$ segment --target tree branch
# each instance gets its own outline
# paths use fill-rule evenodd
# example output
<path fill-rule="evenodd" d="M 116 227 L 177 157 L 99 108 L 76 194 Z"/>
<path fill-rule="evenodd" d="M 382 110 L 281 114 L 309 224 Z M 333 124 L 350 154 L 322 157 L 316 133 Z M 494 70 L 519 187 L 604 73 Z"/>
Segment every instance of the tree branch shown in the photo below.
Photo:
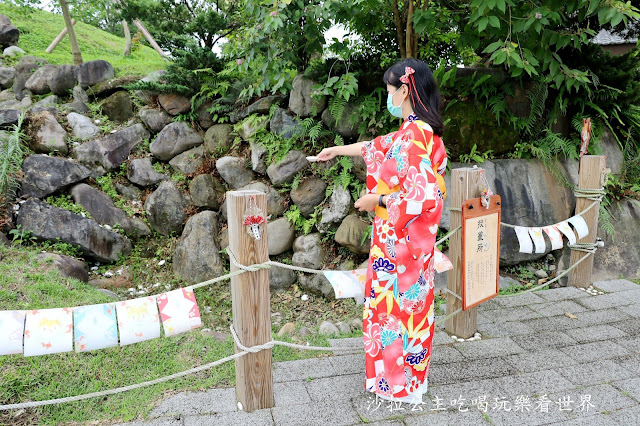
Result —
<path fill-rule="evenodd" d="M 401 57 L 406 59 L 406 49 L 403 31 L 403 27 L 398 6 L 398 0 L 393 0 L 393 11 L 395 24 L 397 32 L 398 44 L 400 48 Z"/>

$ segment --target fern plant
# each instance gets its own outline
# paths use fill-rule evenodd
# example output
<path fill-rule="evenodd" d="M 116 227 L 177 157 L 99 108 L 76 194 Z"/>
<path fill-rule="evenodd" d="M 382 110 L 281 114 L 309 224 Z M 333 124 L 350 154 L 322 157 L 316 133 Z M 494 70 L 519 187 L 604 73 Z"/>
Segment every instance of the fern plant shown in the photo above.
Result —
<path fill-rule="evenodd" d="M 0 219 L 4 218 L 7 205 L 10 204 L 15 196 L 15 192 L 18 186 L 17 175 L 22 165 L 23 158 L 27 150 L 24 144 L 25 135 L 22 130 L 22 126 L 26 113 L 22 113 L 18 118 L 18 122 L 12 128 L 7 137 L 0 138 L 0 212 L 2 213 Z"/>

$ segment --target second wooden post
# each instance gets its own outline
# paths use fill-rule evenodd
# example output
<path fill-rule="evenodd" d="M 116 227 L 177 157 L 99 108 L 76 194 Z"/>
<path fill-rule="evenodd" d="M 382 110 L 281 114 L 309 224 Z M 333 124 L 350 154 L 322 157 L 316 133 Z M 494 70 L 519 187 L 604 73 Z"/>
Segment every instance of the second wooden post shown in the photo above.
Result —
<path fill-rule="evenodd" d="M 248 347 L 265 343 L 271 340 L 269 273 L 268 268 L 254 272 L 248 272 L 231 278 L 233 326 L 242 344 Z M 243 223 L 243 216 L 254 199 L 256 207 L 266 214 L 267 208 L 266 195 L 261 191 L 227 191 L 229 248 L 239 263 L 243 265 L 259 264 L 268 261 L 267 229 L 266 223 L 260 227 L 260 239 L 257 239 L 247 231 L 247 227 Z M 270 408 L 274 406 L 272 367 L 272 350 L 268 349 L 235 359 L 236 383 L 236 396 L 244 411 L 250 412 L 259 409 Z M 239 269 L 232 264 L 231 272 Z M 236 353 L 241 350 L 236 345 Z"/>
<path fill-rule="evenodd" d="M 451 208 L 460 209 L 464 200 L 479 197 L 481 194 L 484 170 L 479 168 L 460 168 L 451 170 L 451 187 L 447 189 Z M 448 290 L 457 295 L 462 296 L 462 232 L 460 230 L 450 237 L 449 258 L 453 265 L 453 269 L 448 272 Z M 471 338 L 477 330 L 477 306 L 466 311 L 462 311 L 445 322 L 445 331 L 460 338 Z M 446 307 L 446 315 L 450 314 L 462 307 L 462 300 L 448 293 Z M 450 229 L 452 230 L 462 225 L 462 211 L 452 210 L 450 214 Z"/>

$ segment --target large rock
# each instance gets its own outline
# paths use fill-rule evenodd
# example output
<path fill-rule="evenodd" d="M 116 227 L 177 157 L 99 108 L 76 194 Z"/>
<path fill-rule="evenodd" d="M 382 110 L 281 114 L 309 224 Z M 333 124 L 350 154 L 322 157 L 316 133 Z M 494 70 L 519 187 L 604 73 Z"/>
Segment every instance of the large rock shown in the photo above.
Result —
<path fill-rule="evenodd" d="M 163 109 L 171 115 L 174 116 L 185 113 L 189 111 L 191 106 L 189 98 L 178 94 L 172 93 L 163 93 L 158 96 L 159 102 Z"/>
<path fill-rule="evenodd" d="M 24 96 L 23 91 L 25 88 L 25 83 L 37 69 L 48 63 L 45 59 L 28 55 L 26 55 L 21 57 L 15 68 L 16 74 L 14 80 L 13 90 L 17 99 L 21 101 Z"/>
<path fill-rule="evenodd" d="M 84 89 L 99 83 L 113 78 L 115 73 L 112 65 L 104 60 L 95 60 L 91 61 L 85 62 L 77 67 L 75 73 L 76 79 L 79 85 Z"/>
<path fill-rule="evenodd" d="M 56 95 L 51 95 L 42 99 L 28 108 L 28 114 L 37 114 L 42 112 L 47 111 L 54 114 L 58 114 L 58 109 L 57 105 L 60 98 Z M 28 98 L 26 96 L 23 101 Z"/>
<path fill-rule="evenodd" d="M 494 193 L 502 197 L 502 222 L 520 226 L 543 226 L 555 224 L 572 216 L 575 208 L 575 198 L 569 189 L 561 185 L 553 175 L 545 167 L 543 163 L 537 160 L 509 159 L 486 161 L 479 166 L 484 168 L 488 185 Z M 550 251 L 550 243 L 545 235 L 547 249 L 545 253 L 534 254 L 519 253 L 519 244 L 513 228 L 501 227 L 500 260 L 501 265 L 507 266 L 541 258 Z M 450 228 L 449 213 L 450 202 L 448 197 L 444 204 L 440 226 L 446 229 Z M 445 178 L 446 187 L 450 189 L 450 173 Z M 452 163 L 450 168 L 455 169 L 464 166 L 458 163 Z M 566 176 L 566 169 L 560 164 L 558 171 Z"/>
<path fill-rule="evenodd" d="M 299 151 L 290 151 L 285 157 L 285 158 L 276 163 L 272 163 L 267 169 L 267 173 L 274 186 L 281 186 L 287 183 L 291 183 L 297 173 L 309 166 L 310 163 L 307 161 L 304 153 Z"/>
<path fill-rule="evenodd" d="M 50 153 L 57 152 L 63 155 L 68 154 L 68 148 L 66 144 L 67 133 L 58 122 L 53 114 L 48 111 L 43 111 L 31 117 L 30 121 L 32 126 L 38 128 L 31 146 L 34 151 L 38 153 Z"/>
<path fill-rule="evenodd" d="M 120 130 L 103 138 L 87 142 L 75 148 L 74 151 L 77 160 L 90 168 L 97 174 L 101 174 L 119 167 L 128 157 L 135 146 L 145 139 L 149 139 L 149 133 L 140 122 L 134 125 Z"/>
<path fill-rule="evenodd" d="M 342 114 L 337 122 L 335 120 L 331 115 L 331 114 L 328 108 L 323 112 L 321 117 L 323 122 L 328 128 L 337 132 L 342 136 L 346 138 L 353 138 L 358 136 L 359 119 L 358 110 L 358 105 L 351 103 L 346 104 Z"/>
<path fill-rule="evenodd" d="M 87 267 L 85 263 L 69 256 L 45 252 L 41 252 L 35 257 L 39 260 L 50 264 L 58 270 L 63 277 L 72 278 L 76 279 L 82 282 L 89 282 L 89 276 L 87 271 Z"/>
<path fill-rule="evenodd" d="M 283 291 L 289 289 L 291 285 L 295 283 L 297 279 L 297 274 L 293 270 L 285 268 L 273 266 L 269 270 L 269 276 L 270 290 L 274 292 Z"/>
<path fill-rule="evenodd" d="M 73 100 L 76 102 L 88 103 L 89 99 L 88 95 L 84 89 L 80 86 L 74 86 L 72 92 Z"/>
<path fill-rule="evenodd" d="M 214 156 L 218 156 L 225 155 L 229 150 L 233 142 L 232 129 L 231 125 L 227 124 L 217 124 L 210 127 L 206 132 L 204 138 L 204 145 L 207 152 Z"/>
<path fill-rule="evenodd" d="M 327 184 L 321 179 L 312 175 L 299 184 L 297 188 L 292 190 L 290 194 L 292 201 L 299 209 L 303 215 L 308 216 L 314 212 L 316 206 L 322 203 L 325 198 Z"/>
<path fill-rule="evenodd" d="M 287 139 L 292 137 L 296 131 L 301 130 L 298 119 L 293 117 L 292 115 L 285 110 L 281 108 L 277 108 L 269 124 L 271 132 L 279 135 L 283 138 Z M 247 137 L 243 139 L 248 140 Z"/>
<path fill-rule="evenodd" d="M 225 270 L 223 262 L 219 252 L 220 248 L 216 243 L 214 236 L 219 234 L 218 218 L 217 213 L 210 211 L 205 211 L 192 216 L 186 223 L 183 234 L 174 251 L 173 264 L 174 274 L 189 284 L 193 284 L 211 279 L 223 274 Z"/>
<path fill-rule="evenodd" d="M 148 104 L 153 104 L 157 98 L 158 94 L 153 92 L 148 91 L 136 90 L 134 93 L 137 97 L 141 99 L 143 103 Z M 166 74 L 166 70 L 158 70 L 152 72 L 145 77 L 139 81 L 144 82 L 158 83 L 162 81 L 162 75 Z"/>
<path fill-rule="evenodd" d="M 4 15 L 0 15 L 0 46 L 2 49 L 6 48 L 10 46 L 16 46 L 18 43 L 20 33 L 18 28 L 12 24 L 9 18 Z"/>
<path fill-rule="evenodd" d="M 59 191 L 70 185 L 83 180 L 90 176 L 90 171 L 82 165 L 77 164 L 65 159 L 43 155 L 31 155 L 24 160 L 22 164 L 22 168 L 24 175 L 20 193 L 21 196 L 30 197 L 41 198 Z"/>
<path fill-rule="evenodd" d="M 88 88 L 87 91 L 88 94 L 95 97 L 99 96 L 104 97 L 109 95 L 117 91 L 126 90 L 125 87 L 138 81 L 139 77 L 132 75 L 126 75 L 124 76 L 116 77 L 96 84 Z"/>
<path fill-rule="evenodd" d="M 151 234 L 150 229 L 140 219 L 128 217 L 125 212 L 115 207 L 114 203 L 110 196 L 86 184 L 82 183 L 73 187 L 70 192 L 74 202 L 82 206 L 91 216 L 95 220 L 99 223 L 108 225 L 113 227 L 120 226 L 126 233 L 137 236 L 146 236 Z"/>
<path fill-rule="evenodd" d="M 155 134 L 159 132 L 166 126 L 171 122 L 171 117 L 163 110 L 146 107 L 140 109 L 139 114 L 140 119 L 151 132 Z"/>
<path fill-rule="evenodd" d="M 185 175 L 193 174 L 201 167 L 204 162 L 204 149 L 202 145 L 186 151 L 174 157 L 169 163 L 173 168 Z"/>
<path fill-rule="evenodd" d="M 598 226 L 597 235 L 604 240 L 605 246 L 598 249 L 595 255 L 592 273 L 592 281 L 614 280 L 623 277 L 630 279 L 640 279 L 640 238 L 640 201 L 629 199 L 625 199 L 615 206 L 609 208 L 612 215 L 611 220 L 615 227 L 613 240 Z"/>
<path fill-rule="evenodd" d="M 69 112 L 75 112 L 79 114 L 86 114 L 90 112 L 91 111 L 90 109 L 85 102 L 79 101 L 72 101 L 74 102 L 66 103 L 61 105 L 60 108 Z"/>
<path fill-rule="evenodd" d="M 76 66 L 68 65 L 62 65 L 57 67 L 55 71 L 51 76 L 49 82 L 50 91 L 59 96 L 65 96 L 73 89 L 76 83 Z M 88 102 L 88 99 L 83 101 Z"/>
<path fill-rule="evenodd" d="M 295 229 L 293 225 L 288 219 L 283 217 L 268 223 L 267 227 L 268 233 L 268 246 L 269 256 L 274 256 L 279 255 L 291 249 L 293 244 Z"/>
<path fill-rule="evenodd" d="M 219 199 L 221 193 L 224 193 L 224 188 L 221 183 L 210 174 L 202 174 L 197 176 L 190 182 L 189 189 L 193 205 L 197 207 L 204 207 L 216 210 L 219 208 L 220 204 Z"/>
<path fill-rule="evenodd" d="M 253 172 L 245 167 L 245 160 L 242 158 L 226 156 L 221 158 L 216 161 L 216 168 L 221 176 L 232 189 L 237 189 L 251 182 L 254 178 Z"/>
<path fill-rule="evenodd" d="M 24 110 L 28 108 L 28 107 L 32 105 L 31 96 L 24 96 L 21 100 L 15 99 L 11 99 L 4 101 L 0 102 L 0 110 L 4 110 L 15 109 Z"/>
<path fill-rule="evenodd" d="M 136 185 L 144 187 L 151 186 L 168 179 L 167 175 L 158 172 L 154 169 L 150 158 L 145 158 L 141 159 L 135 159 L 130 162 L 127 167 L 127 179 Z"/>
<path fill-rule="evenodd" d="M 321 235 L 317 233 L 299 237 L 295 240 L 293 245 L 294 253 L 292 260 L 293 265 L 306 268 L 315 269 L 320 269 L 324 263 L 325 257 L 324 249 L 321 244 Z"/>
<path fill-rule="evenodd" d="M 266 147 L 262 144 L 254 141 L 251 141 L 250 143 L 252 170 L 257 173 L 264 175 L 267 169 L 266 163 L 268 151 Z"/>
<path fill-rule="evenodd" d="M 17 124 L 19 118 L 22 113 L 20 110 L 14 109 L 4 110 L 0 111 L 0 128 L 5 127 L 9 127 L 13 125 Z"/>
<path fill-rule="evenodd" d="M 202 137 L 192 128 L 185 122 L 172 122 L 161 130 L 155 140 L 150 146 L 150 152 L 156 157 L 163 161 L 167 161 L 179 154 L 191 148 L 199 145 L 203 143 Z"/>
<path fill-rule="evenodd" d="M 50 64 L 46 64 L 34 72 L 25 83 L 25 88 L 32 92 L 34 94 L 40 95 L 48 93 L 51 91 L 49 85 L 50 82 L 58 67 Z"/>
<path fill-rule="evenodd" d="M 2 55 L 5 57 L 11 57 L 19 55 L 24 55 L 26 52 L 22 49 L 17 46 L 9 46 L 3 50 Z"/>
<path fill-rule="evenodd" d="M 370 229 L 370 225 L 361 220 L 358 216 L 354 214 L 346 217 L 338 228 L 335 235 L 335 241 L 352 252 L 358 254 L 365 254 L 369 253 L 371 242 L 370 237 L 371 233 Z"/>
<path fill-rule="evenodd" d="M 125 91 L 118 91 L 105 99 L 101 105 L 101 110 L 103 114 L 107 116 L 110 120 L 118 122 L 124 122 L 133 117 L 133 107 L 130 95 Z"/>
<path fill-rule="evenodd" d="M 321 213 L 321 219 L 317 226 L 318 230 L 322 233 L 326 233 L 331 229 L 340 224 L 349 212 L 351 205 L 351 195 L 348 189 L 345 188 L 341 185 L 337 184 L 334 187 L 328 206 L 323 209 Z"/>
<path fill-rule="evenodd" d="M 328 300 L 335 300 L 335 292 L 331 284 L 326 277 L 322 274 L 313 274 L 309 276 L 301 274 L 299 278 L 300 287 L 305 290 L 311 293 L 323 296 Z"/>
<path fill-rule="evenodd" d="M 189 206 L 189 201 L 175 185 L 172 181 L 164 181 L 159 186 L 146 200 L 144 206 L 149 222 L 154 230 L 163 235 L 170 235 L 173 233 L 180 233 L 184 222 L 187 217 L 185 211 Z"/>
<path fill-rule="evenodd" d="M 289 101 L 289 109 L 299 116 L 305 117 L 313 115 L 317 115 L 321 114 L 325 107 L 326 103 L 326 97 L 322 96 L 315 98 L 311 98 L 312 86 L 316 84 L 315 82 L 306 78 L 299 74 L 293 79 L 293 88 L 290 94 Z"/>
<path fill-rule="evenodd" d="M 201 128 L 206 130 L 211 127 L 214 123 L 212 114 L 208 111 L 213 105 L 211 101 L 207 101 L 198 107 L 195 112 L 198 122 Z"/>
<path fill-rule="evenodd" d="M 0 90 L 8 89 L 13 86 L 13 80 L 15 76 L 15 69 L 11 67 L 0 67 Z"/>
<path fill-rule="evenodd" d="M 277 217 L 283 214 L 286 209 L 286 204 L 285 199 L 281 196 L 279 192 L 262 182 L 253 182 L 239 189 L 240 191 L 245 190 L 256 190 L 261 192 L 267 194 L 267 215 L 273 217 Z M 221 208 L 221 212 L 226 221 L 227 217 L 226 199 Z"/>
<path fill-rule="evenodd" d="M 53 207 L 39 200 L 27 200 L 22 206 L 16 223 L 25 231 L 31 231 L 33 236 L 38 239 L 64 242 L 79 247 L 85 255 L 106 262 L 115 262 L 121 256 L 130 254 L 131 246 L 129 240 L 117 233 L 108 230 L 102 227 L 94 220 L 88 219 L 64 209 Z"/>
<path fill-rule="evenodd" d="M 278 103 L 283 101 L 287 98 L 285 96 L 277 95 L 273 95 L 271 96 L 267 96 L 256 101 L 247 107 L 239 111 L 232 112 L 230 119 L 231 123 L 235 123 L 244 119 L 250 115 L 255 114 L 263 114 L 265 115 L 269 113 L 271 107 L 274 103 Z"/>
<path fill-rule="evenodd" d="M 266 119 L 269 117 L 258 117 L 257 121 L 251 118 L 245 119 L 242 123 L 240 127 L 237 131 L 239 135 L 242 139 L 246 141 L 250 141 L 258 130 L 266 129 L 269 124 L 269 120 Z"/>
<path fill-rule="evenodd" d="M 73 135 L 80 140 L 88 140 L 100 134 L 100 130 L 92 121 L 92 120 L 85 116 L 74 112 L 72 112 L 67 115 L 67 120 L 72 130 Z"/>

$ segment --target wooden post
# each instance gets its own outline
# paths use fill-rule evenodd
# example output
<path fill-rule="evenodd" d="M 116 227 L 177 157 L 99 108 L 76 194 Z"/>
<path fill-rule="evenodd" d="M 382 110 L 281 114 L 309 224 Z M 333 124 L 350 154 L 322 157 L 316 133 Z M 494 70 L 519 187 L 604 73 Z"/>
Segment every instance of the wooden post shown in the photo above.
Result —
<path fill-rule="evenodd" d="M 157 43 L 148 31 L 138 19 L 135 19 L 133 22 L 136 26 L 142 33 L 153 48 L 164 58 L 165 58 L 165 54 Z"/>
<path fill-rule="evenodd" d="M 231 278 L 232 307 L 233 325 L 242 344 L 248 347 L 265 343 L 271 340 L 269 271 L 266 269 L 255 272 L 248 272 Z M 267 209 L 266 194 L 253 190 L 227 192 L 229 248 L 240 264 L 247 265 L 262 263 L 268 261 L 267 229 L 266 224 L 261 226 L 261 240 L 256 240 L 250 235 L 242 222 L 250 197 L 254 196 L 258 208 L 266 214 Z M 236 396 L 244 411 L 250 412 L 257 409 L 272 408 L 274 404 L 272 369 L 272 350 L 264 350 L 257 353 L 248 354 L 235 360 L 236 380 Z M 232 264 L 231 272 L 239 269 Z M 236 353 L 241 350 L 236 345 Z"/>
<path fill-rule="evenodd" d="M 46 49 L 46 53 L 51 53 L 67 33 L 67 28 L 65 27 Z M 76 22 L 74 18 L 71 21 L 72 25 L 75 25 Z"/>
<path fill-rule="evenodd" d="M 602 188 L 605 175 L 605 156 L 584 155 L 580 160 L 580 165 L 578 179 L 578 188 L 583 189 L 598 189 Z M 569 272 L 568 284 L 571 286 L 586 288 L 592 284 L 592 273 L 594 257 L 590 256 Z M 588 225 L 589 233 L 586 237 L 578 240 L 579 243 L 594 243 L 596 239 L 597 235 L 599 211 L 599 203 L 598 203 L 582 216 Z M 576 203 L 576 213 L 579 213 L 594 202 L 586 198 L 577 198 Z M 574 250 L 571 253 L 571 259 L 570 264 L 572 265 L 579 260 L 587 253 Z"/>
<path fill-rule="evenodd" d="M 59 0 L 66 26 L 70 41 L 71 48 L 74 65 L 81 65 L 83 62 L 80 49 L 77 40 L 76 36 L 69 12 L 68 7 L 66 0 Z"/>
<path fill-rule="evenodd" d="M 129 27 L 127 22 L 126 20 L 122 20 L 122 24 L 125 38 L 125 46 L 123 54 L 123 56 L 128 56 L 131 54 L 131 50 L 132 40 Z"/>
<path fill-rule="evenodd" d="M 463 201 L 467 199 L 479 197 L 481 193 L 484 170 L 480 168 L 460 168 L 451 170 L 451 187 L 447 190 L 451 208 L 461 208 Z M 449 271 L 447 289 L 461 297 L 462 291 L 462 232 L 458 231 L 450 237 L 449 256 L 454 268 Z M 445 330 L 449 333 L 461 338 L 471 338 L 477 330 L 477 306 L 466 311 L 462 311 L 446 321 Z M 462 307 L 462 301 L 447 292 L 446 315 L 450 314 Z M 452 211 L 450 213 L 450 230 L 462 225 L 462 211 Z"/>

